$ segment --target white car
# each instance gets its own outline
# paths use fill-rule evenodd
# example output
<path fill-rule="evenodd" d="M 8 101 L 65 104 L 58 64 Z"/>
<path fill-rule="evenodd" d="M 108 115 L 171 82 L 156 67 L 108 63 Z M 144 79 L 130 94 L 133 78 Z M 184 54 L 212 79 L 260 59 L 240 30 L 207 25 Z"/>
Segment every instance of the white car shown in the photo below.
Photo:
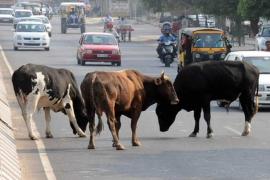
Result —
<path fill-rule="evenodd" d="M 16 26 L 18 22 L 19 22 L 21 18 L 33 16 L 33 14 L 31 10 L 25 9 L 16 9 L 14 15 L 15 16 L 13 21 L 14 29 L 16 29 Z"/>
<path fill-rule="evenodd" d="M 270 25 L 262 25 L 261 29 L 260 27 L 259 33 L 256 35 L 255 46 L 256 50 L 261 51 L 263 51 L 267 49 L 266 46 L 266 42 L 270 41 Z"/>
<path fill-rule="evenodd" d="M 262 51 L 234 51 L 236 52 L 231 52 L 226 56 L 224 60 L 227 61 L 243 61 L 254 65 L 258 68 L 260 72 L 259 81 L 259 87 L 258 91 L 259 99 L 259 108 L 270 108 L 270 52 Z"/>
<path fill-rule="evenodd" d="M 25 21 L 23 22 L 19 22 L 14 33 L 13 42 L 14 50 L 18 50 L 20 48 L 32 48 L 30 49 L 37 48 L 43 48 L 47 51 L 51 50 L 50 49 L 50 38 L 46 29 L 46 26 L 41 22 L 37 22 Z"/>
<path fill-rule="evenodd" d="M 47 29 L 49 35 L 51 38 L 52 32 L 52 27 L 50 22 L 48 18 L 44 15 L 34 15 L 33 17 L 41 19 L 42 21 L 45 25 Z"/>
<path fill-rule="evenodd" d="M 0 8 L 0 23 L 13 23 L 14 16 L 14 12 L 13 9 L 9 8 Z"/>

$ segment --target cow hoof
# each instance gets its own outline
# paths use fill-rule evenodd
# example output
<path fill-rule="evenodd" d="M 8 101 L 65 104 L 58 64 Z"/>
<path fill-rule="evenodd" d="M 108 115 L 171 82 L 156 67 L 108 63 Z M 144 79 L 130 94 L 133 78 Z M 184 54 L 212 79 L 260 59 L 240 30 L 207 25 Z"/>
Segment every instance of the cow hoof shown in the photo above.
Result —
<path fill-rule="evenodd" d="M 35 136 L 30 136 L 28 137 L 32 140 L 37 140 L 39 139 Z"/>
<path fill-rule="evenodd" d="M 117 145 L 116 146 L 116 150 L 125 150 L 125 147 L 123 145 L 119 144 Z"/>
<path fill-rule="evenodd" d="M 197 135 L 197 134 L 193 132 L 188 136 L 191 137 L 196 137 Z"/>
<path fill-rule="evenodd" d="M 207 134 L 206 138 L 212 138 L 213 137 L 213 133 L 208 133 L 210 134 Z"/>
<path fill-rule="evenodd" d="M 249 132 L 244 131 L 242 134 L 242 136 L 248 136 L 249 134 Z"/>
<path fill-rule="evenodd" d="M 50 133 L 46 133 L 46 138 L 53 138 L 53 135 Z"/>
<path fill-rule="evenodd" d="M 141 143 L 138 141 L 136 141 L 131 144 L 134 146 L 141 146 Z"/>
<path fill-rule="evenodd" d="M 89 144 L 88 147 L 88 149 L 95 149 L 95 145 L 91 144 Z"/>
<path fill-rule="evenodd" d="M 87 137 L 85 133 L 79 133 L 79 137 Z"/>

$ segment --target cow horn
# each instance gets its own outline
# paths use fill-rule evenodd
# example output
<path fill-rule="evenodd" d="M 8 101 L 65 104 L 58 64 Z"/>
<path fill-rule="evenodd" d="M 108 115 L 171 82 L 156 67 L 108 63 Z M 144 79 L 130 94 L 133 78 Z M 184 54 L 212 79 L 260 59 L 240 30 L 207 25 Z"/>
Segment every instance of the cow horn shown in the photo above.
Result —
<path fill-rule="evenodd" d="M 161 79 L 164 80 L 165 74 L 164 70 L 162 70 L 161 75 Z"/>

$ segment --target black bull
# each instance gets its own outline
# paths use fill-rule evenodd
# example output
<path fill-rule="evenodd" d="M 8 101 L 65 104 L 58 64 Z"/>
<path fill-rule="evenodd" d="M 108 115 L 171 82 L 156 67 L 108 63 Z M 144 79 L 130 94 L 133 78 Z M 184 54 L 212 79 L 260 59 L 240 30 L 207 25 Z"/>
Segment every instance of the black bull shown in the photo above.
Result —
<path fill-rule="evenodd" d="M 174 85 L 179 101 L 178 105 L 170 105 L 158 104 L 156 108 L 156 113 L 158 117 L 161 132 L 167 131 L 174 121 L 178 112 L 182 109 L 189 111 L 194 111 L 195 126 L 193 131 L 190 135 L 190 137 L 195 137 L 199 131 L 199 122 L 202 109 L 204 113 L 204 118 L 207 124 L 207 136 L 208 138 L 212 136 L 213 131 L 210 124 L 210 102 L 213 100 L 225 100 L 231 102 L 235 100 L 239 97 L 240 103 L 245 116 L 245 127 L 242 135 L 245 136 L 249 134 L 251 120 L 257 109 L 254 102 L 255 94 L 258 90 L 259 70 L 254 66 L 246 63 L 238 62 L 228 62 L 230 61 L 214 62 L 207 61 L 205 62 L 197 63 L 184 67 L 181 72 L 178 73 L 175 80 Z"/>

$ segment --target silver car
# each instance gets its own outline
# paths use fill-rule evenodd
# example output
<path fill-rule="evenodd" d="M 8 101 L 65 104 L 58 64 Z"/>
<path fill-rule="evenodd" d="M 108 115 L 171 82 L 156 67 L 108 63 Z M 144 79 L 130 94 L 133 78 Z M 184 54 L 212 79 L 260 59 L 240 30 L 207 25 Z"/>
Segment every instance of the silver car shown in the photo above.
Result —
<path fill-rule="evenodd" d="M 255 65 L 259 70 L 260 71 L 259 82 L 259 87 L 258 91 L 259 99 L 259 108 L 270 108 L 270 52 L 263 51 L 257 52 L 259 51 L 236 51 L 230 53 L 226 56 L 224 60 L 227 61 L 244 61 L 251 64 Z"/>
<path fill-rule="evenodd" d="M 13 23 L 14 16 L 14 12 L 13 9 L 9 8 L 0 8 L 0 23 Z"/>
<path fill-rule="evenodd" d="M 260 28 L 259 32 L 256 36 L 256 40 L 255 45 L 256 50 L 261 51 L 263 51 L 267 49 L 266 44 L 269 40 L 270 43 L 270 24 L 268 25 L 264 25 Z"/>

